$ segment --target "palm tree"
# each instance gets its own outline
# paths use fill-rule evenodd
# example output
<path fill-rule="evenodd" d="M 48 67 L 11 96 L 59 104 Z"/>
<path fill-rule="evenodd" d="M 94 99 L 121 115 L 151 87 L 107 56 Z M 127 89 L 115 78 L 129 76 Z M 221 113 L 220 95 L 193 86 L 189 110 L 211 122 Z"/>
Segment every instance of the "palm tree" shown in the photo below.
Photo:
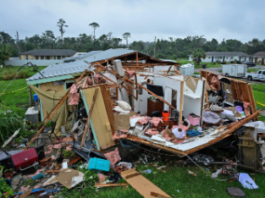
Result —
<path fill-rule="evenodd" d="M 99 27 L 100 27 L 98 23 L 94 22 L 92 23 L 90 23 L 89 26 L 91 26 L 94 30 L 94 43 L 95 41 L 95 30 Z"/>
<path fill-rule="evenodd" d="M 206 57 L 206 56 L 205 52 L 201 49 L 199 48 L 200 49 L 195 49 L 192 53 L 192 58 L 194 62 L 198 65 L 200 65 L 201 60 L 202 58 L 205 59 Z"/>
<path fill-rule="evenodd" d="M 65 32 L 65 31 L 64 27 L 68 27 L 69 26 L 64 24 L 66 23 L 63 19 L 59 19 L 59 21 L 57 23 L 58 28 L 59 26 L 59 30 L 61 34 L 62 43 L 63 41 L 63 35 Z"/>
<path fill-rule="evenodd" d="M 123 37 L 126 41 L 127 49 L 128 47 L 128 38 L 131 37 L 130 33 L 129 32 L 125 32 L 123 35 Z"/>

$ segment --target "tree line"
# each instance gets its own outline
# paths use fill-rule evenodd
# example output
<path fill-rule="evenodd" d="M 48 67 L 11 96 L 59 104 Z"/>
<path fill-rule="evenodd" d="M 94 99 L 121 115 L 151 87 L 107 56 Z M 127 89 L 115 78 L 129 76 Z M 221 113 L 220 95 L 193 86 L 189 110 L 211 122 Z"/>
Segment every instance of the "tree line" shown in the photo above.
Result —
<path fill-rule="evenodd" d="M 186 58 L 196 49 L 200 49 L 206 52 L 209 51 L 219 51 L 240 52 L 244 52 L 251 55 L 259 51 L 265 51 L 265 40 L 262 41 L 254 37 L 251 41 L 244 43 L 236 39 L 225 39 L 219 43 L 214 37 L 212 40 L 208 40 L 202 36 L 188 36 L 185 38 L 176 38 L 170 37 L 167 39 L 158 39 L 154 42 L 136 41 L 129 43 L 129 39 L 131 36 L 131 32 L 125 32 L 122 38 L 114 37 L 111 32 L 101 35 L 96 37 L 96 30 L 101 26 L 95 22 L 88 24 L 89 27 L 93 28 L 94 35 L 89 35 L 85 33 L 81 33 L 76 37 L 63 37 L 69 27 L 64 19 L 59 19 L 57 25 L 60 33 L 60 37 L 56 37 L 52 30 L 46 30 L 45 32 L 28 37 L 19 40 L 10 36 L 9 34 L 4 32 L 5 31 L 0 32 L 0 59 L 18 56 L 20 52 L 23 52 L 35 49 L 71 49 L 80 52 L 88 52 L 94 50 L 106 50 L 110 48 L 128 48 L 139 51 L 151 56 L 158 58 L 171 59 Z M 126 45 L 122 43 L 123 38 L 127 42 Z"/>

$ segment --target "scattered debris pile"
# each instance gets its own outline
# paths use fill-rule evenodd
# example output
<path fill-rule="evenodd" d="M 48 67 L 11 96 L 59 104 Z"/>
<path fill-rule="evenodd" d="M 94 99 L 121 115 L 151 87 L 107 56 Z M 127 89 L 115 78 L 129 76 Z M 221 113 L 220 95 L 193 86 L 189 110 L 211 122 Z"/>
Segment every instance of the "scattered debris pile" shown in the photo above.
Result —
<path fill-rule="evenodd" d="M 42 83 L 37 86 L 29 85 L 38 96 L 39 103 L 44 117 L 38 128 L 39 130 L 23 149 L 18 151 L 8 151 L 4 148 L 14 137 L 10 138 L 7 143 L 3 145 L 0 162 L 5 169 L 4 182 L 11 182 L 14 194 L 23 197 L 30 195 L 46 196 L 61 193 L 66 193 L 65 189 L 76 189 L 80 192 L 84 187 L 93 189 L 118 186 L 125 187 L 129 185 L 136 189 L 143 197 L 171 197 L 136 170 L 138 162 L 145 164 L 156 160 L 158 156 L 168 155 L 177 156 L 182 165 L 211 166 L 219 166 L 219 169 L 211 174 L 211 178 L 216 179 L 220 175 L 226 175 L 226 180 L 242 182 L 243 187 L 255 189 L 259 187 L 254 182 L 247 174 L 237 172 L 238 165 L 257 171 L 263 171 L 263 162 L 260 156 L 264 157 L 264 140 L 265 124 L 256 119 L 259 113 L 256 109 L 251 87 L 245 82 L 228 78 L 206 71 L 201 71 L 201 78 L 181 75 L 177 68 L 179 64 L 174 64 L 175 73 L 169 72 L 157 74 L 150 71 L 150 67 L 155 67 L 155 63 L 149 65 L 139 62 L 138 53 L 135 61 L 121 60 L 111 60 L 112 66 L 107 60 L 90 64 L 89 69 L 65 84 L 60 81 Z M 234 155 L 229 157 L 203 154 L 206 149 L 213 151 L 220 150 L 230 152 L 234 149 Z M 52 120 L 53 124 L 49 133 L 47 125 Z M 158 170 L 165 171 L 166 166 L 160 166 Z M 157 154 L 148 156 L 145 152 L 152 152 Z M 188 174 L 198 175 L 192 171 L 188 170 Z M 228 189 L 229 194 L 233 194 L 234 189 Z M 122 178 L 128 183 L 119 183 Z M 151 174 L 149 169 L 142 173 Z M 33 168 L 35 173 L 29 175 Z M 149 71 L 144 70 L 148 65 Z M 36 142 L 42 143 L 40 147 Z"/>

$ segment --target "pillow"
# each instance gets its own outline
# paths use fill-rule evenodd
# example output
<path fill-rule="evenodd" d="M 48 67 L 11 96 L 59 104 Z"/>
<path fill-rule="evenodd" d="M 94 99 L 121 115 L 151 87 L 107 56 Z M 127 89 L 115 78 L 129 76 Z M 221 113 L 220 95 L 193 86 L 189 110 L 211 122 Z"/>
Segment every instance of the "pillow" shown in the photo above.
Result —
<path fill-rule="evenodd" d="M 115 101 L 118 103 L 119 107 L 120 107 L 124 110 L 129 110 L 130 112 L 131 108 L 131 107 L 127 102 L 123 101 Z"/>
<path fill-rule="evenodd" d="M 213 112 L 209 111 L 204 111 L 203 114 L 203 121 L 210 124 L 217 124 L 221 119 L 219 115 Z"/>

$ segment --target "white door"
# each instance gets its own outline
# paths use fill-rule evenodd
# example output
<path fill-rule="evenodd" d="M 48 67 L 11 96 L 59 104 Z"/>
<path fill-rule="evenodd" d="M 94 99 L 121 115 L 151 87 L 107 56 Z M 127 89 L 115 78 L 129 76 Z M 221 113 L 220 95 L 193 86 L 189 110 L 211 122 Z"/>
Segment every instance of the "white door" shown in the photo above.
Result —
<path fill-rule="evenodd" d="M 230 66 L 232 67 L 231 70 L 231 76 L 237 76 L 237 66 Z"/>

